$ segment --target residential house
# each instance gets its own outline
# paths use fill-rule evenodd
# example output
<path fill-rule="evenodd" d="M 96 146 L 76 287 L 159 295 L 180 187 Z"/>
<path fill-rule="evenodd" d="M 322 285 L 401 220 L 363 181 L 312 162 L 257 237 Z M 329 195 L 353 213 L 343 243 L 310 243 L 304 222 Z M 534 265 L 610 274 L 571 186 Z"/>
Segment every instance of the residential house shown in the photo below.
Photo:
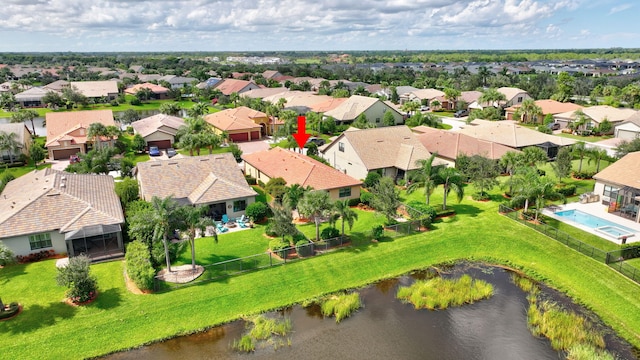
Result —
<path fill-rule="evenodd" d="M 115 125 L 112 110 L 91 110 L 89 111 L 59 112 L 50 112 L 46 114 L 46 123 L 47 137 L 45 147 L 47 148 L 49 159 L 57 160 L 60 159 L 69 159 L 70 155 L 75 155 L 79 153 L 84 154 L 92 148 L 93 144 L 93 139 L 87 139 L 87 132 L 91 123 L 101 123 L 106 126 Z M 99 141 L 108 141 L 111 139 L 103 138 Z"/>
<path fill-rule="evenodd" d="M 267 70 L 263 72 L 262 76 L 266 79 L 276 79 L 281 77 L 284 75 L 275 70 Z"/>
<path fill-rule="evenodd" d="M 250 90 L 261 88 L 252 81 L 243 80 L 235 79 L 224 79 L 224 80 L 216 84 L 215 89 L 221 91 L 223 94 L 228 96 L 232 94 L 232 93 L 241 94 Z"/>
<path fill-rule="evenodd" d="M 147 146 L 156 146 L 160 149 L 166 149 L 174 146 L 175 136 L 181 126 L 185 126 L 185 121 L 181 118 L 174 116 L 163 114 L 158 114 L 138 120 L 131 124 L 136 134 L 140 134 L 145 139 Z"/>
<path fill-rule="evenodd" d="M 501 93 L 505 96 L 506 100 L 504 103 L 500 103 L 503 108 L 521 104 L 527 99 L 532 99 L 530 95 L 524 90 L 518 88 L 510 87 L 501 87 L 496 90 Z"/>
<path fill-rule="evenodd" d="M 145 82 L 147 83 L 138 84 L 131 86 L 123 91 L 127 94 L 134 95 L 139 91 L 144 88 L 151 90 L 151 99 L 155 99 L 159 100 L 170 99 L 169 93 L 169 89 L 159 85 L 151 83 Z"/>
<path fill-rule="evenodd" d="M 190 77 L 185 77 L 173 75 L 167 75 L 157 78 L 158 82 L 165 81 L 170 84 L 172 89 L 180 89 L 190 85 L 198 82 L 198 79 Z M 149 80 L 143 80 L 146 81 L 151 81 Z"/>
<path fill-rule="evenodd" d="M 388 176 L 395 179 L 405 177 L 408 171 L 419 168 L 415 161 L 429 158 L 431 155 L 418 138 L 406 125 L 366 129 L 359 129 L 351 128 L 344 132 L 329 144 L 325 145 L 320 151 L 323 158 L 329 162 L 333 167 L 356 179 L 365 179 L 368 173 L 372 171 L 378 171 L 384 176 Z"/>
<path fill-rule="evenodd" d="M 445 94 L 444 92 L 436 89 L 418 89 L 400 95 L 400 103 L 403 104 L 409 101 L 413 101 L 423 104 L 430 105 L 433 100 L 437 100 L 441 102 L 442 108 L 449 109 L 448 104 L 442 104 Z"/>
<path fill-rule="evenodd" d="M 272 96 L 289 92 L 289 89 L 282 87 L 278 87 L 276 88 L 259 88 L 247 91 L 242 93 L 241 96 L 253 99 L 263 99 Z"/>
<path fill-rule="evenodd" d="M 482 92 L 478 91 L 462 91 L 460 96 L 458 99 L 458 103 L 462 102 L 466 103 L 464 109 L 468 108 L 469 105 L 475 102 L 477 103 L 478 99 L 482 96 Z"/>
<path fill-rule="evenodd" d="M 47 105 L 41 101 L 48 91 L 46 89 L 39 87 L 33 87 L 15 95 L 15 99 L 18 104 L 23 108 L 28 108 L 43 107 Z"/>
<path fill-rule="evenodd" d="M 333 168 L 307 156 L 278 147 L 267 150 L 243 155 L 245 173 L 265 183 L 274 178 L 283 178 L 288 186 L 295 184 L 305 187 L 309 186 L 313 189 L 327 191 L 332 200 L 338 200 L 359 199 L 361 182 Z"/>
<path fill-rule="evenodd" d="M 241 105 L 240 107 L 229 109 L 206 115 L 204 119 L 214 127 L 214 131 L 219 134 L 226 132 L 231 140 L 235 142 L 251 141 L 261 139 L 263 135 L 271 134 L 276 131 L 279 125 L 271 119 L 264 113 Z"/>
<path fill-rule="evenodd" d="M 90 99 L 99 100 L 97 101 L 105 100 L 109 101 L 116 100 L 118 96 L 118 89 L 116 81 L 88 81 L 70 82 L 70 86 L 75 89 L 86 97 Z"/>
<path fill-rule="evenodd" d="M 510 120 L 498 121 L 489 121 L 476 119 L 469 124 L 471 125 L 455 131 L 481 140 L 489 141 L 504 145 L 513 149 L 521 150 L 526 147 L 533 146 L 537 146 L 546 151 L 549 158 L 554 160 L 560 147 L 571 145 L 577 141 L 567 138 L 546 134 L 530 128 L 520 125 L 514 121 Z"/>
<path fill-rule="evenodd" d="M 205 89 L 214 88 L 218 83 L 222 81 L 222 79 L 220 78 L 215 77 L 211 77 L 206 80 L 197 84 L 196 87 L 200 89 Z"/>
<path fill-rule="evenodd" d="M 592 129 L 598 127 L 606 118 L 612 125 L 614 127 L 637 114 L 636 110 L 625 108 L 617 108 L 606 105 L 599 105 L 597 106 L 585 107 L 580 110 L 584 115 L 584 120 L 587 122 L 583 125 L 585 129 Z M 560 123 L 562 128 L 567 127 L 570 123 L 578 121 L 580 116 L 574 111 L 568 111 L 554 115 L 554 120 Z"/>
<path fill-rule="evenodd" d="M 608 166 L 593 176 L 596 181 L 594 188 L 594 193 L 601 195 L 603 204 L 608 206 L 608 211 L 615 214 L 632 220 L 636 222 L 640 222 L 640 213 L 638 210 L 640 206 L 640 152 L 633 152 L 626 155 L 614 163 Z"/>
<path fill-rule="evenodd" d="M 65 88 L 70 86 L 70 82 L 69 82 L 65 80 L 57 80 L 44 86 L 43 87 L 45 90 L 50 91 L 61 93 Z"/>
<path fill-rule="evenodd" d="M 347 123 L 351 123 L 357 119 L 362 113 L 366 116 L 369 122 L 377 126 L 383 126 L 382 120 L 386 112 L 391 112 L 395 120 L 395 124 L 401 124 L 404 122 L 403 115 L 398 111 L 384 102 L 376 98 L 354 95 L 335 108 L 324 113 L 324 117 L 330 117 L 336 120 L 336 122 L 343 124 Z"/>
<path fill-rule="evenodd" d="M 149 201 L 154 197 L 162 198 L 173 197 L 179 204 L 188 205 L 207 205 L 209 209 L 209 214 L 219 221 L 224 214 L 231 218 L 242 216 L 247 206 L 255 201 L 256 193 L 248 184 L 232 153 L 216 154 L 137 163 L 137 176 L 140 188 L 140 195 L 142 199 Z"/>
<path fill-rule="evenodd" d="M 316 104 L 323 103 L 334 98 L 326 95 L 317 95 L 313 92 L 297 91 L 286 91 L 267 96 L 263 98 L 263 101 L 269 102 L 277 105 L 281 98 L 286 100 L 285 101 L 283 110 L 292 110 L 300 115 L 305 114 L 313 108 Z"/>
<path fill-rule="evenodd" d="M 412 129 L 413 132 L 418 134 L 417 137 L 430 153 L 435 153 L 437 158 L 447 163 L 449 166 L 454 167 L 457 159 L 460 155 L 473 156 L 477 155 L 494 160 L 498 160 L 506 153 L 510 151 L 515 152 L 520 151 L 507 146 L 491 141 L 475 138 L 471 136 L 455 132 L 449 131 L 423 126 L 419 126 Z"/>
<path fill-rule="evenodd" d="M 536 106 L 540 107 L 541 111 L 541 115 L 533 122 L 542 123 L 544 118 L 548 115 L 556 115 L 562 113 L 568 112 L 572 112 L 583 109 L 583 107 L 579 105 L 573 103 L 567 102 L 560 102 L 555 100 L 547 99 L 537 100 L 534 102 Z M 505 115 L 507 120 L 517 120 L 522 121 L 522 119 L 515 119 L 515 114 L 522 105 L 515 105 L 509 107 L 505 109 Z"/>
<path fill-rule="evenodd" d="M 630 141 L 640 137 L 640 112 L 636 112 L 636 113 L 628 118 L 624 121 L 616 125 L 614 129 L 614 133 L 615 137 L 623 140 Z"/>
<path fill-rule="evenodd" d="M 12 161 L 20 161 L 20 159 L 24 154 L 24 158 L 29 155 L 29 150 L 32 145 L 32 137 L 30 132 L 24 123 L 8 123 L 6 124 L 0 124 L 0 134 L 15 134 L 13 137 L 18 145 L 17 149 L 14 151 L 8 148 L 3 148 L 4 146 L 0 142 L 0 163 L 7 163 Z"/>
<path fill-rule="evenodd" d="M 83 253 L 94 259 L 101 259 L 125 255 L 121 227 L 125 222 L 119 197 L 115 194 L 114 178 L 107 175 L 85 174 L 73 174 L 47 168 L 40 170 L 35 170 L 8 183 L 0 196 L 0 240 L 17 255 L 24 256 L 44 250 L 53 250 L 57 253 L 73 256 Z"/>

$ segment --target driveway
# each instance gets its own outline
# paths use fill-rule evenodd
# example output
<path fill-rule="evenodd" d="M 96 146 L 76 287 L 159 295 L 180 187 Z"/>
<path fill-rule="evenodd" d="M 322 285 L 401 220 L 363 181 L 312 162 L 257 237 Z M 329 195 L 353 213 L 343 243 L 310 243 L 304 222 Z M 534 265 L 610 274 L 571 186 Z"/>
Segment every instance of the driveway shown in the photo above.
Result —
<path fill-rule="evenodd" d="M 441 117 L 442 122 L 453 127 L 449 130 L 451 130 L 455 131 L 463 128 L 467 125 L 466 121 L 467 117 L 460 118 L 446 117 Z"/>
<path fill-rule="evenodd" d="M 260 141 L 243 142 L 237 143 L 237 144 L 244 154 L 248 154 L 265 150 L 267 150 L 271 147 L 269 143 L 265 140 L 258 140 Z"/>

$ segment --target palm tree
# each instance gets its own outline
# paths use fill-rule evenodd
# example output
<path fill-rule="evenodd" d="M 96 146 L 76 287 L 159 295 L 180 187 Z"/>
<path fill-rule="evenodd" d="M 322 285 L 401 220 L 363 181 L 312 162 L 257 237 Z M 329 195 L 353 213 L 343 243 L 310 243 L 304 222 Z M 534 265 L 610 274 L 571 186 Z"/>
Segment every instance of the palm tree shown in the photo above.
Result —
<path fill-rule="evenodd" d="M 87 131 L 87 137 L 91 139 L 95 142 L 96 146 L 95 147 L 99 149 L 101 146 L 101 137 L 106 136 L 107 132 L 107 129 L 105 125 L 101 123 L 95 122 L 97 123 L 91 123 Z"/>
<path fill-rule="evenodd" d="M 535 167 L 548 161 L 548 157 L 546 152 L 542 148 L 535 146 L 530 146 L 523 149 L 521 154 L 523 163 L 525 165 Z"/>
<path fill-rule="evenodd" d="M 171 103 L 165 103 L 161 104 L 158 110 L 163 114 L 175 116 L 179 115 L 182 109 L 179 103 L 173 102 Z"/>
<path fill-rule="evenodd" d="M 596 168 L 595 172 L 598 173 L 600 169 L 600 165 L 602 160 L 605 160 L 610 161 L 611 157 L 608 155 L 607 151 L 603 149 L 593 148 L 588 150 L 587 155 L 589 157 L 588 164 L 591 164 L 592 159 L 596 164 Z"/>
<path fill-rule="evenodd" d="M 463 179 L 461 173 L 457 169 L 448 167 L 444 167 L 439 169 L 438 173 L 438 177 L 439 177 L 443 186 L 443 205 L 442 209 L 446 211 L 446 207 L 447 195 L 452 189 L 456 195 L 459 203 L 464 196 Z"/>
<path fill-rule="evenodd" d="M 194 118 L 197 117 L 201 117 L 209 113 L 209 104 L 204 102 L 198 102 L 191 108 L 187 110 L 187 115 Z"/>
<path fill-rule="evenodd" d="M 297 209 L 298 203 L 304 196 L 308 192 L 314 190 L 310 186 L 304 187 L 298 184 L 293 184 L 289 187 L 287 187 L 286 191 L 283 197 L 283 201 L 287 206 L 293 210 Z"/>
<path fill-rule="evenodd" d="M 441 166 L 433 166 L 433 162 L 438 153 L 434 153 L 427 159 L 420 159 L 415 162 L 420 167 L 414 174 L 414 178 L 411 183 L 407 188 L 407 193 L 409 194 L 421 187 L 424 187 L 424 192 L 426 200 L 426 204 L 428 205 L 430 201 L 430 197 L 437 186 L 436 180 L 438 171 Z"/>
<path fill-rule="evenodd" d="M 534 220 L 538 221 L 538 216 L 541 211 L 546 205 L 546 199 L 553 197 L 558 197 L 562 198 L 563 196 L 557 192 L 555 186 L 555 182 L 551 179 L 545 176 L 546 177 L 536 177 L 537 180 L 531 183 L 528 193 L 530 197 L 535 199 L 536 210 L 535 213 Z"/>
<path fill-rule="evenodd" d="M 452 88 L 445 88 L 444 90 L 445 96 L 443 97 L 448 100 L 449 104 L 449 105 L 448 109 L 455 109 L 456 103 L 459 96 L 460 98 L 461 92 L 456 89 Z"/>
<path fill-rule="evenodd" d="M 401 110 L 408 113 L 413 113 L 419 109 L 420 108 L 420 104 L 418 102 L 414 101 L 407 101 L 401 106 Z"/>
<path fill-rule="evenodd" d="M 10 163 L 13 163 L 15 154 L 21 146 L 20 142 L 17 139 L 17 134 L 12 132 L 11 133 L 5 132 L 0 132 L 0 150 L 6 150 L 9 154 Z"/>
<path fill-rule="evenodd" d="M 478 74 L 481 78 L 483 88 L 485 85 L 486 87 L 487 82 L 487 78 L 492 75 L 492 72 L 485 66 L 480 66 L 478 69 Z"/>
<path fill-rule="evenodd" d="M 214 148 L 218 148 L 222 142 L 222 140 L 220 136 L 210 131 L 205 131 L 198 134 L 197 135 L 199 142 L 203 147 L 207 147 L 209 151 L 209 154 L 212 154 Z"/>
<path fill-rule="evenodd" d="M 188 133 L 184 133 L 186 134 L 181 135 L 178 142 L 177 141 L 177 146 L 182 149 L 189 151 L 190 156 L 194 156 L 194 151 L 198 144 L 197 134 Z"/>
<path fill-rule="evenodd" d="M 233 102 L 235 108 L 236 106 L 237 108 L 237 102 L 240 98 L 239 94 L 236 92 L 232 92 L 229 97 L 231 102 Z"/>
<path fill-rule="evenodd" d="M 154 94 L 152 90 L 151 89 L 146 87 L 143 87 L 136 91 L 135 96 L 137 98 L 142 101 L 144 101 L 148 100 L 152 98 Z"/>
<path fill-rule="evenodd" d="M 578 173 L 580 173 L 582 168 L 583 158 L 587 155 L 589 151 L 590 150 L 586 148 L 585 142 L 581 141 L 580 141 L 572 145 L 572 155 L 576 156 L 580 159 L 579 164 Z"/>
<path fill-rule="evenodd" d="M 169 237 L 175 229 L 176 219 L 178 205 L 170 196 L 163 199 L 154 196 L 151 201 L 152 214 L 149 220 L 153 225 L 153 233 L 152 237 L 153 241 L 161 241 L 164 247 L 166 263 L 168 272 L 171 272 L 171 264 L 169 250 Z"/>
<path fill-rule="evenodd" d="M 325 191 L 312 191 L 305 194 L 302 199 L 298 203 L 298 208 L 300 213 L 307 217 L 314 219 L 316 230 L 316 241 L 320 240 L 320 233 L 319 228 L 323 216 L 327 215 L 328 210 L 332 207 L 329 197 L 329 194 Z"/>
<path fill-rule="evenodd" d="M 483 92 L 483 94 L 479 97 L 478 102 L 482 104 L 488 104 L 489 106 L 500 107 L 500 101 L 506 101 L 506 96 L 500 92 L 493 88 L 489 88 Z"/>
<path fill-rule="evenodd" d="M 12 113 L 11 117 L 9 121 L 12 123 L 19 123 L 23 122 L 30 121 L 32 128 L 32 136 L 36 136 L 34 121 L 34 119 L 39 116 L 38 112 L 32 109 L 27 109 L 25 110 L 21 110 L 17 112 Z"/>
<path fill-rule="evenodd" d="M 435 99 L 431 101 L 430 106 L 435 110 L 439 109 L 441 106 L 441 102 L 439 100 Z"/>
<path fill-rule="evenodd" d="M 348 200 L 337 200 L 334 204 L 334 209 L 336 213 L 342 220 L 342 235 L 344 238 L 345 232 L 345 221 L 349 226 L 350 231 L 354 223 L 358 218 L 358 214 L 353 210 L 349 207 Z"/>
<path fill-rule="evenodd" d="M 574 131 L 579 130 L 584 130 L 586 126 L 586 124 L 590 121 L 589 117 L 581 110 L 579 109 L 575 111 L 574 110 L 573 116 L 574 114 L 574 121 L 569 125 L 573 125 L 571 127 Z"/>
<path fill-rule="evenodd" d="M 111 140 L 109 141 L 114 140 L 118 138 L 121 135 L 122 131 L 117 126 L 113 125 L 110 125 L 105 127 L 105 136 L 106 136 Z"/>
<path fill-rule="evenodd" d="M 203 237 L 207 227 L 215 224 L 214 220 L 206 215 L 208 211 L 208 206 L 204 205 L 196 206 L 190 206 L 186 205 L 179 208 L 181 221 L 183 222 L 182 227 L 185 231 L 187 235 L 191 250 L 192 270 L 196 271 L 195 254 L 195 238 L 198 231 Z M 218 240 L 217 234 L 214 230 L 213 235 L 216 244 Z"/>
<path fill-rule="evenodd" d="M 520 107 L 519 106 L 513 116 L 520 119 L 520 121 L 527 123 L 531 122 L 532 123 L 537 123 L 538 118 L 541 118 L 542 114 L 542 109 L 535 104 L 534 100 L 530 99 L 525 99 Z"/>
<path fill-rule="evenodd" d="M 508 182 L 509 186 L 509 194 L 511 195 L 513 192 L 513 176 L 517 168 L 523 164 L 523 159 L 522 155 L 513 151 L 509 151 L 504 154 L 500 160 L 500 165 L 502 165 L 509 174 L 510 177 Z"/>

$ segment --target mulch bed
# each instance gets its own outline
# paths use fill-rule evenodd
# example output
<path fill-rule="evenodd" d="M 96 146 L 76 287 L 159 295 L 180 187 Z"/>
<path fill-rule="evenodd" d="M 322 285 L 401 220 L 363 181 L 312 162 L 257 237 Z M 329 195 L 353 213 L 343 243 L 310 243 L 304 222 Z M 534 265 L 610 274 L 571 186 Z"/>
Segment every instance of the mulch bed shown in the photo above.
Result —
<path fill-rule="evenodd" d="M 176 266 L 172 267 L 172 271 L 168 272 L 166 268 L 158 272 L 157 278 L 163 281 L 174 283 L 187 283 L 194 280 L 200 276 L 204 272 L 204 268 L 200 265 L 196 265 L 195 273 L 192 269 L 191 263 L 186 265 Z"/>

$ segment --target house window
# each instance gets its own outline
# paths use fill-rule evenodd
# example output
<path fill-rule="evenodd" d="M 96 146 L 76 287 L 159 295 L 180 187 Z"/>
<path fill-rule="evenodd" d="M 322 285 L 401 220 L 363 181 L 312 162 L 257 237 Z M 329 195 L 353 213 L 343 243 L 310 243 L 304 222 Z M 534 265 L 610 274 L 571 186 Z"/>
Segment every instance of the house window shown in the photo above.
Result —
<path fill-rule="evenodd" d="M 344 152 L 345 150 L 344 151 L 345 146 L 344 148 L 344 144 L 343 142 L 339 142 L 338 144 L 338 148 L 340 152 Z"/>
<path fill-rule="evenodd" d="M 351 195 L 351 187 L 347 187 L 339 189 L 339 197 L 341 198 L 346 197 L 350 197 Z"/>
<path fill-rule="evenodd" d="M 233 208 L 234 212 L 244 211 L 246 208 L 246 200 L 238 200 L 233 202 Z"/>
<path fill-rule="evenodd" d="M 380 118 L 376 118 L 375 122 L 378 123 L 380 123 Z"/>
<path fill-rule="evenodd" d="M 48 233 L 42 233 L 40 234 L 31 235 L 30 234 L 29 239 L 31 250 L 41 249 L 43 248 L 52 247 L 52 243 L 51 241 L 50 234 Z"/>
<path fill-rule="evenodd" d="M 523 97 L 518 97 L 517 100 L 518 103 L 522 103 L 523 99 Z"/>
<path fill-rule="evenodd" d="M 609 185 L 605 185 L 604 188 L 603 195 L 606 197 L 613 198 L 613 199 L 617 198 L 618 192 L 618 188 L 613 187 Z"/>

